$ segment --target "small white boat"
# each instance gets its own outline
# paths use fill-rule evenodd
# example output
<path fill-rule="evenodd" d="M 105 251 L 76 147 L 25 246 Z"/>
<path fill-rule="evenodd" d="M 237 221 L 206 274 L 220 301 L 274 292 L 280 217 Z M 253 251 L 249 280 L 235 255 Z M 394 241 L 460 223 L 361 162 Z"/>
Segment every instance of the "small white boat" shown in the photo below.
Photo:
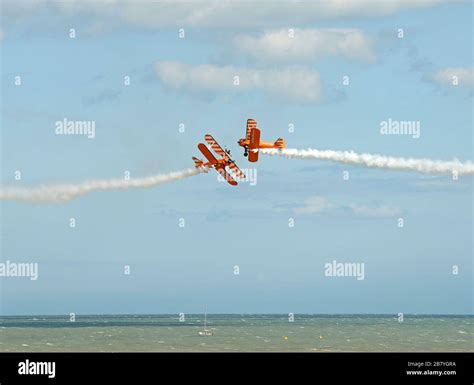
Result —
<path fill-rule="evenodd" d="M 199 335 L 202 336 L 213 336 L 213 332 L 209 329 L 207 329 L 207 313 L 205 313 L 204 328 L 203 330 L 198 332 Z"/>

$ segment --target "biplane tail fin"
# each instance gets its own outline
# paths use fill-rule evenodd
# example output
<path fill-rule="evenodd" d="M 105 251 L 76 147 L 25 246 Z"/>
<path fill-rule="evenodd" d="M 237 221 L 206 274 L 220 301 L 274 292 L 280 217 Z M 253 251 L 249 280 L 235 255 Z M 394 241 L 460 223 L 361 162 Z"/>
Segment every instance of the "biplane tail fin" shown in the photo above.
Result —
<path fill-rule="evenodd" d="M 277 148 L 284 148 L 286 147 L 286 143 L 284 139 L 283 138 L 279 138 L 274 142 L 274 146 Z"/>
<path fill-rule="evenodd" d="M 201 160 L 195 157 L 192 157 L 193 160 L 195 164 L 195 167 L 198 168 L 203 167 L 204 162 Z"/>

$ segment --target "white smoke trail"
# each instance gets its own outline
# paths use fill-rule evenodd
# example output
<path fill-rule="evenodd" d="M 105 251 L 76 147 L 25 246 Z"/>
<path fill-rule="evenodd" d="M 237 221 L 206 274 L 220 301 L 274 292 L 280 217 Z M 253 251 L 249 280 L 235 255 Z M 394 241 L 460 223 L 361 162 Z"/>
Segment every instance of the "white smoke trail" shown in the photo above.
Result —
<path fill-rule="evenodd" d="M 61 202 L 68 201 L 86 194 L 97 191 L 118 190 L 123 190 L 131 188 L 148 188 L 157 186 L 161 184 L 186 178 L 187 177 L 199 174 L 205 170 L 201 169 L 191 168 L 185 170 L 163 174 L 140 178 L 120 179 L 98 180 L 87 181 L 79 184 L 45 185 L 30 188 L 22 187 L 0 187 L 0 200 L 10 200 L 34 203 Z"/>
<path fill-rule="evenodd" d="M 444 174 L 448 173 L 460 175 L 474 175 L 474 164 L 470 161 L 463 163 L 456 159 L 449 161 L 393 157 L 376 154 L 372 154 L 364 153 L 360 154 L 350 151 L 315 150 L 313 149 L 302 150 L 294 149 L 261 149 L 260 152 L 269 155 L 278 155 L 290 158 L 317 159 L 326 160 L 356 165 L 360 165 L 372 168 L 378 168 L 399 170 L 414 171 L 425 173 L 435 173 Z"/>

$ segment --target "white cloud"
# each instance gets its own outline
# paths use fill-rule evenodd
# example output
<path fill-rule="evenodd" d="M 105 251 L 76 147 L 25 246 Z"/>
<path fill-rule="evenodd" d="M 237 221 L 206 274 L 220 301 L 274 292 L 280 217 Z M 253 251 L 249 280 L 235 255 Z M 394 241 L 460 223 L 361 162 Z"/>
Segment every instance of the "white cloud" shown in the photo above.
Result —
<path fill-rule="evenodd" d="M 322 89 L 319 73 L 315 71 L 300 67 L 294 67 L 278 70 L 260 70 L 239 68 L 231 66 L 202 65 L 194 66 L 179 62 L 166 61 L 156 63 L 156 73 L 164 85 L 169 87 L 186 91 L 201 92 L 235 92 L 262 91 L 270 96 L 295 102 L 306 103 L 318 103 L 321 99 Z M 236 77 L 238 77 L 239 85 L 234 84 Z"/>
<path fill-rule="evenodd" d="M 380 17 L 397 13 L 403 10 L 429 8 L 440 4 L 457 2 L 457 0 L 333 0 L 298 1 L 288 0 L 263 2 L 208 0 L 182 1 L 137 1 L 105 0 L 101 1 L 75 0 L 61 1 L 39 0 L 19 0 L 17 1 L 6 1 L 2 8 L 6 15 L 4 19 L 13 22 L 26 16 L 31 18 L 35 17 L 34 11 L 42 9 L 58 13 L 64 18 L 80 14 L 88 17 L 92 23 L 101 22 L 111 24 L 123 23 L 148 28 L 177 27 L 252 27 L 265 28 L 271 26 L 310 25 L 316 20 L 337 19 L 351 17 Z"/>
<path fill-rule="evenodd" d="M 353 212 L 355 214 L 359 216 L 376 217 L 382 218 L 389 217 L 393 217 L 398 215 L 402 212 L 399 208 L 390 206 L 377 206 L 373 207 L 362 205 L 357 205 L 353 204 L 348 206 Z"/>
<path fill-rule="evenodd" d="M 314 196 L 306 199 L 303 206 L 294 208 L 293 211 L 297 214 L 315 214 L 327 211 L 331 209 L 336 207 L 325 198 L 320 196 Z"/>
<path fill-rule="evenodd" d="M 321 57 L 327 55 L 338 55 L 365 62 L 371 62 L 375 61 L 375 53 L 373 52 L 371 40 L 359 30 L 354 29 L 281 29 L 277 30 L 268 31 L 257 37 L 246 35 L 240 35 L 235 38 L 235 44 L 241 51 L 257 58 L 277 60 L 282 61 L 309 60 Z"/>
<path fill-rule="evenodd" d="M 433 80 L 439 84 L 447 86 L 459 86 L 474 87 L 474 68 L 466 68 L 459 67 L 457 68 L 447 68 L 439 71 L 433 75 Z"/>
<path fill-rule="evenodd" d="M 381 205 L 382 206 L 371 206 L 356 204 L 337 204 L 332 202 L 326 198 L 321 196 L 313 196 L 306 199 L 303 205 L 299 207 L 293 208 L 293 213 L 306 215 L 317 214 L 330 211 L 348 210 L 357 216 L 383 218 L 393 217 L 401 214 L 401 210 L 397 207 Z"/>

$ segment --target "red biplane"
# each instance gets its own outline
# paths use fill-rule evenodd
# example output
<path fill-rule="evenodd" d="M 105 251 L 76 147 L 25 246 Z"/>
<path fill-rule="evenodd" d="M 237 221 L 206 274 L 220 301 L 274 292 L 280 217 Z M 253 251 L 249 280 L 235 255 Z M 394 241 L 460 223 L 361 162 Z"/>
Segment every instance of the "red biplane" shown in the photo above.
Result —
<path fill-rule="evenodd" d="M 195 163 L 195 168 L 213 168 L 230 184 L 234 186 L 238 184 L 233 177 L 227 172 L 226 167 L 239 179 L 245 179 L 245 174 L 241 171 L 230 157 L 230 151 L 222 149 L 214 138 L 210 135 L 206 133 L 205 139 L 214 152 L 218 154 L 218 158 L 215 157 L 205 144 L 201 143 L 198 144 L 198 148 L 208 161 L 205 162 L 195 157 L 192 157 Z"/>
<path fill-rule="evenodd" d="M 248 160 L 251 162 L 257 162 L 258 158 L 258 150 L 268 148 L 276 148 L 278 149 L 287 147 L 283 138 L 279 138 L 274 142 L 270 142 L 260 141 L 260 131 L 257 127 L 257 122 L 253 119 L 248 119 L 247 122 L 246 133 L 246 137 L 238 141 L 238 144 L 242 147 L 244 147 L 244 156 L 248 156 Z"/>

